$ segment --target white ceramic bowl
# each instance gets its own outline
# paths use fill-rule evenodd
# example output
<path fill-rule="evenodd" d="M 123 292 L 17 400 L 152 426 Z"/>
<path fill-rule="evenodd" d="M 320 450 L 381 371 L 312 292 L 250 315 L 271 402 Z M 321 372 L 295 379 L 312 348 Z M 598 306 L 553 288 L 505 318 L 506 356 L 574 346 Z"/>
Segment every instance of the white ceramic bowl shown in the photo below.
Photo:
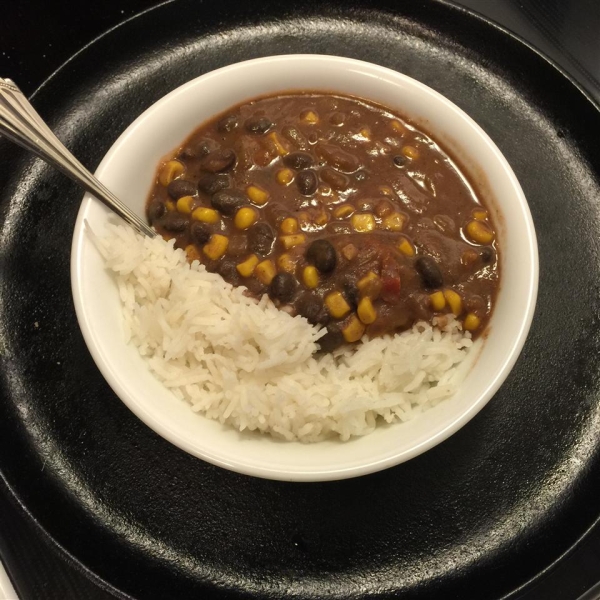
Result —
<path fill-rule="evenodd" d="M 176 89 L 143 113 L 117 140 L 100 165 L 95 175 L 139 214 L 144 215 L 144 206 L 159 159 L 174 149 L 203 121 L 237 103 L 261 95 L 297 89 L 333 91 L 367 98 L 399 111 L 417 123 L 453 154 L 460 157 L 471 180 L 484 191 L 495 218 L 501 253 L 502 282 L 486 340 L 479 345 L 478 356 L 456 396 L 406 423 L 379 428 L 370 435 L 348 442 L 328 441 L 310 445 L 277 441 L 263 434 L 241 434 L 193 412 L 186 403 L 175 398 L 151 374 L 136 349 L 123 343 L 122 322 L 117 290 L 83 228 L 86 219 L 95 232 L 102 235 L 109 211 L 88 195 L 84 197 L 74 233 L 71 270 L 75 307 L 83 335 L 98 368 L 121 400 L 153 430 L 182 449 L 206 461 L 242 473 L 274 479 L 297 481 L 333 480 L 366 474 L 401 463 L 440 443 L 469 421 L 490 399 L 508 375 L 522 348 L 532 320 L 537 292 L 538 262 L 535 234 L 529 209 L 516 177 L 497 147 L 477 124 L 451 102 L 428 87 L 402 74 L 368 63 L 339 57 L 308 55 L 289 55 L 258 59 L 229 66 L 204 75 Z"/>

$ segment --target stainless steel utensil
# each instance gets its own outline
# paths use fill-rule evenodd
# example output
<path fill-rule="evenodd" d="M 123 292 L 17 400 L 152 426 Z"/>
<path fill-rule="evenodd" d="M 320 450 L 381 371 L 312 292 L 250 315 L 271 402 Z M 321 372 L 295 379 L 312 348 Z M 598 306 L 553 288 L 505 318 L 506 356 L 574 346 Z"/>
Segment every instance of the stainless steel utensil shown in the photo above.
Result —
<path fill-rule="evenodd" d="M 112 210 L 139 232 L 153 238 L 157 233 L 132 211 L 86 169 L 65 147 L 41 118 L 13 81 L 0 78 L 0 133 L 12 141 L 30 151 L 69 177 Z"/>

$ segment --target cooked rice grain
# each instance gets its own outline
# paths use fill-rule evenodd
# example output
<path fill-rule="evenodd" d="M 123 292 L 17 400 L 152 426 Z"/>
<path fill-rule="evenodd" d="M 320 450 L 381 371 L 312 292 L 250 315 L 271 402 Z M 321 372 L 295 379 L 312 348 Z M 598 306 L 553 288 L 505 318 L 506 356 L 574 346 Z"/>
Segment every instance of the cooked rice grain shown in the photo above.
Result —
<path fill-rule="evenodd" d="M 123 307 L 125 339 L 139 350 L 155 376 L 178 397 L 187 401 L 196 412 L 242 430 L 258 430 L 290 441 L 315 442 L 334 435 L 342 440 L 371 433 L 379 422 L 406 421 L 452 395 L 464 375 L 457 367 L 466 357 L 472 344 L 469 333 L 463 333 L 458 322 L 452 317 L 443 319 L 434 327 L 422 322 L 396 336 L 361 341 L 357 346 L 338 349 L 332 354 L 313 356 L 324 331 L 313 327 L 303 317 L 294 317 L 276 308 L 266 295 L 258 301 L 246 296 L 243 287 L 234 287 L 196 261 L 190 267 L 183 251 L 159 237 L 150 239 L 137 234 L 129 227 L 111 224 L 105 237 L 99 239 L 90 232 L 110 271 L 114 273 Z"/>

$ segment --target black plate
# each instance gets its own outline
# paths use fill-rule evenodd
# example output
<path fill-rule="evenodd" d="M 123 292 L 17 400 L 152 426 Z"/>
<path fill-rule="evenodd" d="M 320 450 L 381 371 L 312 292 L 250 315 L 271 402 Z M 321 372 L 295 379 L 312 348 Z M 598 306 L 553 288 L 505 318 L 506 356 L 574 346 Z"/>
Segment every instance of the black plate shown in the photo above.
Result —
<path fill-rule="evenodd" d="M 243 59 L 271 54 L 309 52 L 345 55 L 381 64 L 415 77 L 446 95 L 481 124 L 508 158 L 529 200 L 538 234 L 541 260 L 540 296 L 531 334 L 514 372 L 488 406 L 458 434 L 425 455 L 390 470 L 354 480 L 320 484 L 290 484 L 260 480 L 224 471 L 188 456 L 154 434 L 125 408 L 98 373 L 79 332 L 71 299 L 69 275 L 70 238 L 82 194 L 59 175 L 5 143 L 0 144 L 0 248 L 1 470 L 12 490 L 45 532 L 80 564 L 122 592 L 137 598 L 389 598 L 500 598 L 511 595 L 569 550 L 600 516 L 600 345 L 599 166 L 600 115 L 596 107 L 564 76 L 534 52 L 491 24 L 440 2 L 371 2 L 368 9 L 352 2 L 283 6 L 275 1 L 242 7 L 227 0 L 209 7 L 191 0 L 163 5 L 110 32 L 66 64 L 34 97 L 33 103 L 84 164 L 95 166 L 124 128 L 147 107 L 174 87 L 209 70 Z"/>

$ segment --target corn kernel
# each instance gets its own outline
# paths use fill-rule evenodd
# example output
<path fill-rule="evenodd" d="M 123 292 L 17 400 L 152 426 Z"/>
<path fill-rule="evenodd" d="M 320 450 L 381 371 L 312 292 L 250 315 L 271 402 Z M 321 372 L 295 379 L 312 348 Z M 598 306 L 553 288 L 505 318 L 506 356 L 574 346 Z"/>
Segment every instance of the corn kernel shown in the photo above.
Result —
<path fill-rule="evenodd" d="M 479 328 L 481 321 L 479 317 L 473 313 L 468 313 L 464 320 L 463 326 L 466 331 L 473 331 Z"/>
<path fill-rule="evenodd" d="M 400 231 L 403 229 L 406 218 L 402 213 L 394 212 L 383 218 L 382 223 L 383 228 L 390 231 Z"/>
<path fill-rule="evenodd" d="M 319 282 L 319 276 L 316 267 L 310 265 L 303 268 L 303 281 L 306 287 L 310 289 L 316 288 Z"/>
<path fill-rule="evenodd" d="M 289 253 L 282 253 L 277 260 L 277 265 L 280 270 L 287 272 L 294 275 L 296 268 L 296 262 Z"/>
<path fill-rule="evenodd" d="M 454 315 L 457 316 L 462 312 L 462 300 L 459 294 L 452 290 L 448 289 L 443 291 L 443 295 Z"/>
<path fill-rule="evenodd" d="M 281 142 L 276 132 L 271 132 L 267 137 L 272 141 L 277 151 L 280 156 L 286 156 L 289 152 Z"/>
<path fill-rule="evenodd" d="M 419 158 L 420 154 L 418 150 L 413 146 L 407 145 L 402 148 L 402 153 L 408 158 L 412 160 L 415 160 Z"/>
<path fill-rule="evenodd" d="M 277 171 L 276 178 L 279 184 L 284 185 L 288 185 L 293 181 L 294 177 L 294 172 L 290 169 L 284 168 Z"/>
<path fill-rule="evenodd" d="M 468 223 L 466 227 L 466 232 L 469 238 L 473 241 L 480 244 L 490 244 L 494 239 L 494 233 L 486 223 L 481 221 L 473 220 Z"/>
<path fill-rule="evenodd" d="M 357 312 L 359 318 L 362 323 L 366 324 L 370 324 L 374 322 L 377 316 L 377 314 L 373 306 L 371 299 L 367 296 L 360 300 L 358 305 Z"/>
<path fill-rule="evenodd" d="M 205 207 L 197 207 L 192 213 L 192 219 L 207 223 L 215 223 L 219 221 L 220 217 L 218 211 L 214 209 Z"/>
<path fill-rule="evenodd" d="M 350 204 L 342 204 L 334 209 L 333 214 L 334 218 L 339 219 L 343 219 L 351 215 L 355 210 L 354 206 Z"/>
<path fill-rule="evenodd" d="M 306 241 L 306 236 L 303 234 L 293 234 L 289 235 L 285 235 L 278 237 L 285 249 L 289 249 L 295 246 L 302 244 Z"/>
<path fill-rule="evenodd" d="M 361 297 L 368 297 L 375 299 L 379 296 L 382 286 L 381 278 L 374 272 L 371 271 L 357 282 L 357 286 L 360 293 Z"/>
<path fill-rule="evenodd" d="M 246 188 L 246 193 L 250 200 L 255 204 L 259 205 L 263 205 L 269 200 L 269 195 L 266 191 L 255 185 L 251 185 Z"/>
<path fill-rule="evenodd" d="M 375 220 L 373 215 L 369 213 L 362 213 L 358 214 L 354 214 L 351 218 L 351 223 L 353 228 L 358 232 L 369 232 L 374 230 L 376 225 Z"/>
<path fill-rule="evenodd" d="M 379 187 L 379 189 L 380 193 L 386 196 L 391 196 L 395 195 L 393 190 L 390 186 L 384 185 Z"/>
<path fill-rule="evenodd" d="M 191 244 L 187 246 L 186 245 L 185 251 L 187 259 L 190 263 L 194 261 L 195 260 L 200 260 L 201 256 L 196 247 L 192 244 Z"/>
<path fill-rule="evenodd" d="M 319 121 L 319 117 L 318 116 L 314 111 L 310 110 L 306 110 L 301 113 L 300 118 L 304 121 L 310 124 L 315 124 Z"/>
<path fill-rule="evenodd" d="M 474 220 L 484 221 L 488 219 L 488 214 L 486 210 L 482 209 L 477 209 L 472 212 Z"/>
<path fill-rule="evenodd" d="M 255 209 L 248 207 L 243 207 L 238 210 L 234 218 L 234 223 L 237 229 L 243 230 L 247 229 L 257 221 L 258 215 Z"/>
<path fill-rule="evenodd" d="M 357 315 L 353 315 L 348 321 L 342 329 L 342 333 L 346 342 L 351 343 L 355 342 L 361 339 L 362 335 L 364 334 L 365 328 L 364 324 L 355 316 Z"/>
<path fill-rule="evenodd" d="M 399 251 L 403 254 L 407 256 L 415 256 L 415 250 L 413 246 L 410 241 L 406 238 L 402 238 L 397 247 Z"/>
<path fill-rule="evenodd" d="M 443 293 L 440 290 L 430 294 L 431 305 L 434 311 L 440 312 L 445 308 L 446 304 L 446 300 Z"/>
<path fill-rule="evenodd" d="M 332 317 L 339 319 L 350 313 L 351 308 L 339 290 L 330 293 L 325 297 L 324 302 L 328 309 Z"/>
<path fill-rule="evenodd" d="M 224 255 L 227 250 L 228 245 L 229 241 L 227 237 L 219 234 L 213 234 L 206 245 L 203 247 L 203 251 L 210 259 L 215 260 L 219 259 Z"/>
<path fill-rule="evenodd" d="M 242 277 L 250 277 L 253 273 L 255 269 L 259 262 L 258 258 L 254 253 L 244 261 L 235 266 L 238 272 Z"/>
<path fill-rule="evenodd" d="M 406 132 L 406 128 L 401 122 L 397 120 L 393 120 L 390 124 L 391 128 L 397 133 L 401 135 L 402 135 Z"/>
<path fill-rule="evenodd" d="M 297 219 L 292 217 L 288 217 L 283 220 L 280 226 L 280 230 L 286 234 L 294 234 L 298 232 L 299 228 Z"/>
<path fill-rule="evenodd" d="M 166 162 L 164 166 L 161 169 L 158 178 L 160 184 L 166 187 L 170 183 L 184 172 L 185 166 L 180 162 L 176 160 L 171 160 Z"/>
<path fill-rule="evenodd" d="M 194 201 L 194 198 L 191 196 L 183 196 L 178 199 L 176 203 L 176 207 L 177 211 L 183 214 L 191 214 Z"/>
<path fill-rule="evenodd" d="M 276 274 L 276 269 L 274 264 L 271 260 L 267 259 L 257 264 L 254 270 L 255 277 L 265 285 L 269 285 Z"/>
<path fill-rule="evenodd" d="M 167 200 L 165 204 L 167 211 L 175 211 L 177 207 L 176 208 L 176 203 L 172 200 Z"/>
<path fill-rule="evenodd" d="M 367 141 L 371 139 L 371 133 L 369 129 L 365 127 L 359 131 L 359 135 L 365 140 L 367 140 Z"/>

